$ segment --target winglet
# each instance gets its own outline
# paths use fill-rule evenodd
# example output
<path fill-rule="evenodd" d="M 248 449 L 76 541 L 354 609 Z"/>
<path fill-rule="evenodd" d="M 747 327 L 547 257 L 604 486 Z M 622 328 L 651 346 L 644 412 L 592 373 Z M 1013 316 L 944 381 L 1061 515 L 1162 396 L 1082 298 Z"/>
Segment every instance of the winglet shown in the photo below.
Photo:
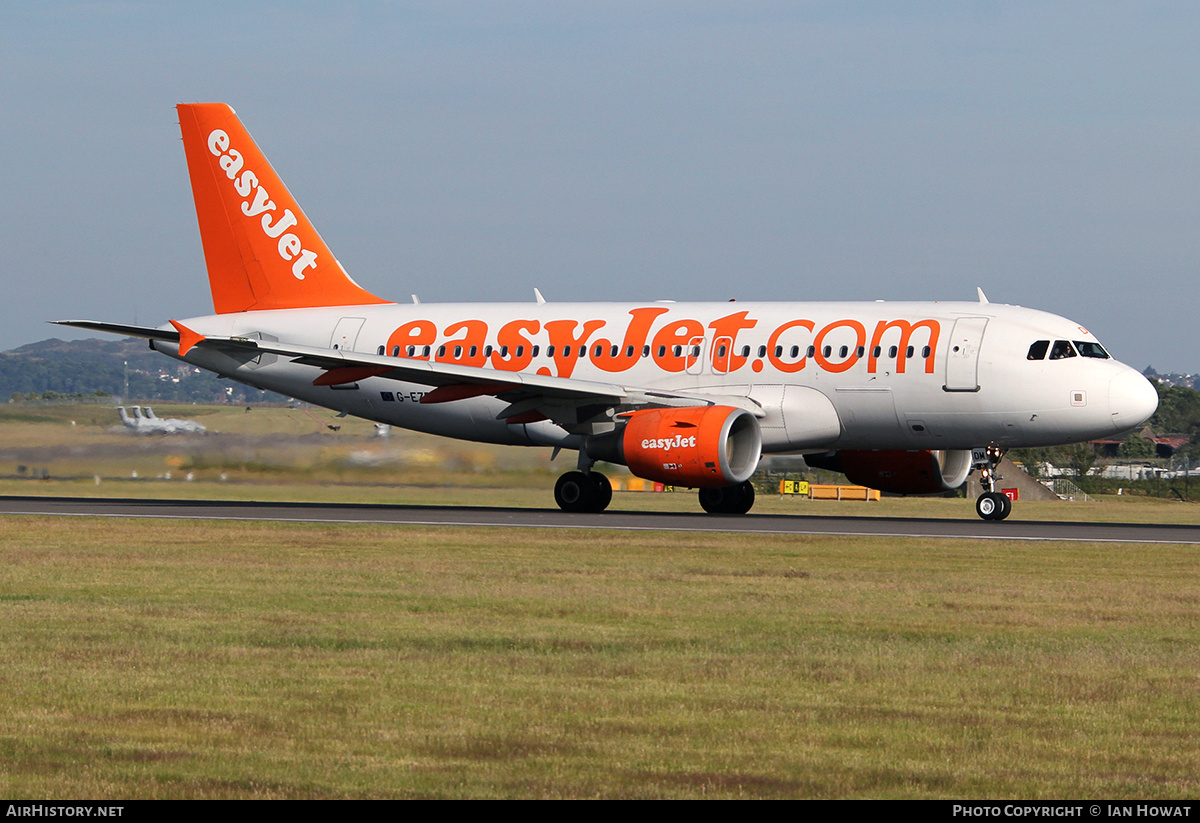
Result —
<path fill-rule="evenodd" d="M 174 320 L 169 320 L 170 324 L 180 333 L 179 348 L 179 356 L 184 357 L 195 346 L 206 339 L 206 337 Z"/>

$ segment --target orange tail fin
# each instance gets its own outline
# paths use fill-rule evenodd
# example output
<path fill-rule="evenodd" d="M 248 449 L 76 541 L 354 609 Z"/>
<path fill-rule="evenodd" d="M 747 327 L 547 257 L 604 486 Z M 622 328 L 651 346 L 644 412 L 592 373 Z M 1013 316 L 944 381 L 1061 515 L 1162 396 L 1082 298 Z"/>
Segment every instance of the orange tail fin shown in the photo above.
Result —
<path fill-rule="evenodd" d="M 215 310 L 218 314 L 254 310 L 389 303 L 361 288 L 344 271 L 229 106 L 222 104 L 179 104 L 177 108 Z"/>

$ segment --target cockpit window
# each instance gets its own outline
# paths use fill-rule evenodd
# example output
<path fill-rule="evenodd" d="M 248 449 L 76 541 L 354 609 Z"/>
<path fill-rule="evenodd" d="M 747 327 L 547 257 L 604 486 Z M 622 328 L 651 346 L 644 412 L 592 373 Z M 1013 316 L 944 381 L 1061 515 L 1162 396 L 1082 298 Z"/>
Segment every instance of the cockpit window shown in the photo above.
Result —
<path fill-rule="evenodd" d="M 1044 360 L 1049 346 L 1049 340 L 1040 340 L 1033 343 L 1030 348 L 1027 357 L 1028 360 Z"/>
<path fill-rule="evenodd" d="M 1050 353 L 1050 360 L 1066 359 L 1077 356 L 1076 352 L 1069 341 L 1061 340 L 1055 340 Z"/>
<path fill-rule="evenodd" d="M 1100 359 L 1108 359 L 1110 357 L 1100 344 L 1093 341 L 1073 341 L 1075 347 L 1082 356 Z"/>

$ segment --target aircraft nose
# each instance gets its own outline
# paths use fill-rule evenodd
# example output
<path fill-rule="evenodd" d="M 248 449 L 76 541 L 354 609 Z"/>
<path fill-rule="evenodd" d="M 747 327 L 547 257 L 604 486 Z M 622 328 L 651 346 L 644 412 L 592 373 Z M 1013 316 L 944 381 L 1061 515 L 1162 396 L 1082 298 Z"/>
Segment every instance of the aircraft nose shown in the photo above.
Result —
<path fill-rule="evenodd" d="M 1109 390 L 1109 404 L 1112 422 L 1116 431 L 1124 431 L 1141 425 L 1155 413 L 1158 405 L 1158 394 L 1153 385 L 1141 374 L 1131 368 L 1127 368 L 1111 380 Z"/>

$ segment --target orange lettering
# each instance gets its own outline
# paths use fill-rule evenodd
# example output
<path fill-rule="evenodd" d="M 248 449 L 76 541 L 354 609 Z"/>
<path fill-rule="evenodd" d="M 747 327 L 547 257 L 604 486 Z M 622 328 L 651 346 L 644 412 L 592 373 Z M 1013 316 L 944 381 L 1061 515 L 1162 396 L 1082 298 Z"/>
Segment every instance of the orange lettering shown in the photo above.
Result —
<path fill-rule="evenodd" d="M 901 319 L 889 321 L 879 321 L 873 334 L 867 369 L 868 373 L 875 373 L 877 365 L 876 350 L 880 348 L 883 335 L 890 328 L 897 328 L 901 331 L 898 347 L 896 373 L 905 373 L 908 349 L 912 332 L 921 326 L 929 329 L 929 344 L 930 354 L 925 360 L 925 373 L 934 374 L 937 344 L 940 334 L 940 324 L 931 318 L 914 323 Z"/>
<path fill-rule="evenodd" d="M 686 350 L 693 339 L 703 337 L 705 329 L 697 320 L 679 320 L 667 324 L 660 329 L 655 336 L 652 345 L 652 355 L 656 364 L 666 372 L 682 372 L 688 363 L 695 361 Z M 675 353 L 674 348 L 679 346 L 680 354 Z"/>
<path fill-rule="evenodd" d="M 432 345 L 435 341 L 437 332 L 435 325 L 429 320 L 415 320 L 404 324 L 398 328 L 389 336 L 385 353 L 389 354 L 396 352 L 393 356 L 408 357 L 408 347 L 413 345 L 414 349 L 413 357 L 423 357 L 423 347 Z"/>
<path fill-rule="evenodd" d="M 434 358 L 438 361 L 458 365 L 481 367 L 485 365 L 486 360 L 483 350 L 486 340 L 488 328 L 486 323 L 480 320 L 464 320 L 447 327 L 443 332 L 448 336 L 463 331 L 465 336 L 456 340 L 447 340 L 444 344 L 444 353 L 439 346 L 439 354 Z"/>
<path fill-rule="evenodd" d="M 738 370 L 747 362 L 747 358 L 736 353 L 737 336 L 742 331 L 754 328 L 757 324 L 757 320 L 749 319 L 747 310 L 713 320 L 708 326 L 715 332 L 711 359 L 713 371 L 717 373 L 726 373 Z"/>
<path fill-rule="evenodd" d="M 767 357 L 772 366 L 785 373 L 794 373 L 806 368 L 807 357 L 802 357 L 794 363 L 785 362 L 776 353 L 779 339 L 785 331 L 793 328 L 802 327 L 812 333 L 814 326 L 813 322 L 809 320 L 798 319 L 786 323 L 775 330 L 770 337 L 767 344 Z"/>
<path fill-rule="evenodd" d="M 528 366 L 532 360 L 532 343 L 522 332 L 534 334 L 540 329 L 540 323 L 535 320 L 514 320 L 504 325 L 499 331 L 497 337 L 498 349 L 491 354 L 491 362 L 493 367 L 500 370 L 519 371 Z"/>
<path fill-rule="evenodd" d="M 555 320 L 545 323 L 544 328 L 547 333 L 550 344 L 554 349 L 553 355 L 559 377 L 570 377 L 578 360 L 578 346 L 586 346 L 589 336 L 606 324 L 601 320 L 590 320 L 585 322 L 580 335 L 576 337 L 574 333 L 579 324 L 573 320 Z M 566 347 L 571 347 L 570 356 L 565 355 Z"/>
<path fill-rule="evenodd" d="M 614 355 L 612 342 L 607 339 L 597 339 L 593 347 L 600 346 L 601 350 L 598 355 L 593 352 L 592 361 L 597 367 L 606 372 L 619 372 L 627 370 L 633 366 L 641 356 L 641 350 L 645 344 L 651 326 L 655 318 L 669 311 L 666 307 L 635 308 L 629 312 L 632 317 L 621 344 Z"/>
<path fill-rule="evenodd" d="M 866 336 L 864 325 L 856 320 L 847 319 L 835 321 L 823 328 L 817 335 L 814 341 L 815 352 L 814 359 L 823 370 L 836 373 L 844 372 L 852 367 L 859 359 L 858 349 L 864 345 Z M 843 326 L 854 329 L 856 336 L 856 344 L 850 348 L 848 359 L 840 363 L 832 363 L 827 359 L 822 350 L 825 336 L 834 329 Z"/>

